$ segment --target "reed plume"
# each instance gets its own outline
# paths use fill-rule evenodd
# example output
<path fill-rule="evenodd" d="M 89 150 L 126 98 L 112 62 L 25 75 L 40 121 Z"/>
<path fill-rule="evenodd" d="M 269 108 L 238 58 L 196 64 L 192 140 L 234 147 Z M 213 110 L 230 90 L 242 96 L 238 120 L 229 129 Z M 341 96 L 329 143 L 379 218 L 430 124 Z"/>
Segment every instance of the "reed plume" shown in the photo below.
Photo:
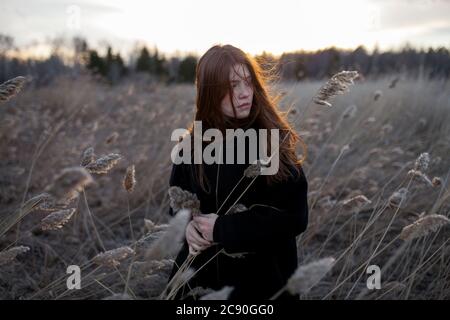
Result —
<path fill-rule="evenodd" d="M 95 161 L 95 157 L 94 148 L 92 147 L 88 147 L 83 153 L 80 165 L 84 167 L 91 163 Z"/>
<path fill-rule="evenodd" d="M 18 255 L 26 252 L 30 250 L 30 248 L 26 246 L 17 246 L 1 252 L 0 253 L 0 266 L 8 263 L 14 260 Z"/>
<path fill-rule="evenodd" d="M 441 227 L 450 223 L 450 220 L 446 216 L 435 214 L 430 214 L 419 219 L 413 223 L 403 228 L 401 233 L 399 237 L 404 240 L 407 241 L 417 238 L 425 236 L 431 233 L 436 231 Z"/>
<path fill-rule="evenodd" d="M 129 193 L 132 193 L 134 190 L 136 184 L 135 173 L 135 167 L 136 166 L 132 165 L 127 168 L 126 173 L 123 180 L 123 186 L 125 190 Z"/>
<path fill-rule="evenodd" d="M 338 95 L 343 94 L 349 90 L 349 86 L 354 84 L 354 79 L 356 79 L 359 75 L 357 71 L 342 71 L 332 76 L 321 88 L 313 99 L 316 104 L 330 107 L 333 105 L 328 101 L 332 98 Z"/>
<path fill-rule="evenodd" d="M 131 248 L 127 246 L 123 246 L 123 247 L 116 248 L 102 253 L 97 254 L 93 259 L 93 262 L 98 265 L 102 266 L 111 267 L 115 267 L 121 264 L 120 263 L 120 262 L 130 256 L 135 254 L 135 251 Z"/>
<path fill-rule="evenodd" d="M 62 210 L 54 212 L 50 214 L 41 220 L 41 229 L 44 230 L 54 230 L 61 229 L 71 218 L 75 212 L 76 211 L 75 207 L 70 209 Z"/>
<path fill-rule="evenodd" d="M 26 78 L 22 76 L 18 76 L 5 82 L 1 84 L 0 85 L 0 102 L 5 102 L 7 101 L 19 93 L 26 81 Z"/>
<path fill-rule="evenodd" d="M 86 187 L 94 182 L 93 178 L 90 174 L 85 168 L 81 167 L 70 167 L 62 170 L 60 174 L 56 177 L 53 183 L 44 190 L 55 197 L 56 204 L 67 204 L 77 197 L 82 190 Z"/>
<path fill-rule="evenodd" d="M 418 171 L 425 172 L 427 171 L 430 161 L 430 155 L 427 153 L 422 153 L 416 160 L 414 169 Z"/>
<path fill-rule="evenodd" d="M 118 162 L 123 157 L 119 154 L 112 153 L 110 154 L 102 157 L 92 162 L 85 166 L 86 170 L 91 173 L 100 174 L 105 174 L 109 172 Z"/>

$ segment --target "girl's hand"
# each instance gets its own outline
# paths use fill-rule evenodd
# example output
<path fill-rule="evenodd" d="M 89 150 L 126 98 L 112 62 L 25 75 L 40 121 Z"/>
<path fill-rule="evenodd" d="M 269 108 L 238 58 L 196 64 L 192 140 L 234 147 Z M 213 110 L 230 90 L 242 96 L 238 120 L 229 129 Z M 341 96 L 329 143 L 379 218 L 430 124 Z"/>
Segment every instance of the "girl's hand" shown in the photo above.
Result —
<path fill-rule="evenodd" d="M 195 251 L 201 251 L 207 248 L 213 244 L 209 241 L 205 240 L 196 228 L 196 224 L 192 219 L 187 226 L 186 229 L 185 236 L 186 234 L 186 239 L 188 243 L 191 250 L 191 253 L 195 253 Z"/>
<path fill-rule="evenodd" d="M 201 233 L 203 236 L 203 238 L 213 243 L 213 233 L 215 222 L 218 216 L 218 215 L 213 213 L 211 214 L 201 214 L 193 217 L 193 221 L 194 221 L 198 229 Z"/>

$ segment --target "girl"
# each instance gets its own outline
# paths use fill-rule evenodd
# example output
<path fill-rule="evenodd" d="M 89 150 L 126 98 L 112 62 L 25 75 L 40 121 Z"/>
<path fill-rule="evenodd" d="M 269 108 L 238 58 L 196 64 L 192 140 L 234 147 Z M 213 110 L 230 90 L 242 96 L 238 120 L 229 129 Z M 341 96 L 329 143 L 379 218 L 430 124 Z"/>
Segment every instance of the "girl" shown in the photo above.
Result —
<path fill-rule="evenodd" d="M 298 266 L 296 236 L 306 230 L 308 222 L 307 181 L 301 166 L 303 161 L 297 158 L 296 147 L 299 142 L 307 152 L 299 137 L 277 108 L 278 97 L 273 97 L 269 94 L 268 83 L 259 64 L 242 50 L 230 45 L 215 45 L 200 58 L 196 70 L 196 87 L 197 91 L 195 121 L 201 121 L 203 132 L 210 128 L 217 128 L 226 137 L 225 129 L 269 129 L 279 129 L 279 165 L 277 173 L 272 175 L 249 175 L 247 169 L 251 163 L 228 163 L 174 164 L 170 179 L 170 186 L 176 186 L 194 193 L 200 201 L 200 215 L 194 216 L 186 228 L 184 245 L 177 256 L 169 280 L 173 277 L 190 252 L 198 252 L 191 266 L 198 271 L 176 294 L 177 299 L 194 298 L 188 291 L 196 287 L 211 288 L 217 290 L 227 286 L 234 287 L 228 299 L 269 299 L 284 285 Z M 244 150 L 234 147 L 235 160 L 239 152 L 248 151 L 251 143 L 246 141 Z M 278 298 L 299 299 L 285 292 Z M 231 208 L 239 203 L 241 211 L 232 213 Z M 224 143 L 222 150 L 224 160 L 228 150 Z M 270 137 L 264 143 L 270 151 Z M 203 141 L 203 148 L 208 144 Z M 170 208 L 170 215 L 175 213 Z M 192 125 L 189 131 L 193 133 Z"/>

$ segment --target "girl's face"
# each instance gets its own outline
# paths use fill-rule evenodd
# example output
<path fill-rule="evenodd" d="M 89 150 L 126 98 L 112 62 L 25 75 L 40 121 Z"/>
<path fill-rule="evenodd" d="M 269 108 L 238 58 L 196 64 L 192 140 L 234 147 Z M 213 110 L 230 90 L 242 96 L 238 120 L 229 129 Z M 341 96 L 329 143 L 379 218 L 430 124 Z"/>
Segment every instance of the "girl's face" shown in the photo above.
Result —
<path fill-rule="evenodd" d="M 241 119 L 248 117 L 249 114 L 252 107 L 253 95 L 253 88 L 252 81 L 250 73 L 245 65 L 241 64 L 237 64 L 231 69 L 229 77 L 232 89 L 233 95 L 233 101 L 236 108 L 236 118 Z M 223 99 L 221 103 L 221 109 L 224 114 L 229 117 L 234 118 L 235 116 L 233 111 L 233 107 L 231 103 L 230 95 L 228 93 Z"/>

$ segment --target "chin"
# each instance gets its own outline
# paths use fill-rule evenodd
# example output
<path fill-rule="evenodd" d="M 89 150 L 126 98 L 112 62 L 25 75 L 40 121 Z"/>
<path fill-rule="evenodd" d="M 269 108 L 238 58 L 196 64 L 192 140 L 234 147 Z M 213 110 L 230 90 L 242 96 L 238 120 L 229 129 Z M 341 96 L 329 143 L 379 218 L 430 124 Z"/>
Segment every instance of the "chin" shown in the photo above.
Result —
<path fill-rule="evenodd" d="M 239 119 L 242 119 L 247 118 L 250 114 L 250 110 L 243 112 L 237 115 L 238 120 Z"/>

